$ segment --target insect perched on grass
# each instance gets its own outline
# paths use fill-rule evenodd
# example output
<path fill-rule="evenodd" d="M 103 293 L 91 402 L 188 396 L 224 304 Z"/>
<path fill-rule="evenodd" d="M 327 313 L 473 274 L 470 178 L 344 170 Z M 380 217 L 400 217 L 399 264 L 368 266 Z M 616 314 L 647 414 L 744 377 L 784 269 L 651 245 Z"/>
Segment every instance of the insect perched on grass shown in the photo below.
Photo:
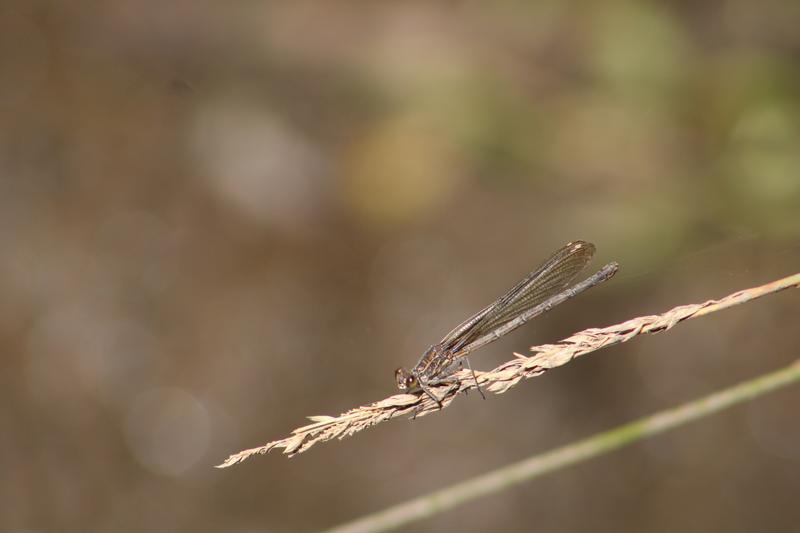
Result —
<path fill-rule="evenodd" d="M 582 241 L 575 241 L 567 244 L 555 252 L 541 265 L 531 272 L 504 295 L 457 326 L 438 343 L 429 347 L 411 371 L 399 367 L 395 373 L 397 386 L 402 391 L 412 391 L 421 390 L 441 406 L 441 402 L 428 387 L 444 382 L 465 362 L 471 368 L 466 357 L 469 353 L 495 340 L 519 327 L 535 317 L 548 311 L 553 307 L 611 278 L 618 271 L 618 264 L 614 262 L 608 264 L 589 278 L 576 284 L 572 283 L 577 274 L 584 269 L 595 253 L 595 245 Z"/>

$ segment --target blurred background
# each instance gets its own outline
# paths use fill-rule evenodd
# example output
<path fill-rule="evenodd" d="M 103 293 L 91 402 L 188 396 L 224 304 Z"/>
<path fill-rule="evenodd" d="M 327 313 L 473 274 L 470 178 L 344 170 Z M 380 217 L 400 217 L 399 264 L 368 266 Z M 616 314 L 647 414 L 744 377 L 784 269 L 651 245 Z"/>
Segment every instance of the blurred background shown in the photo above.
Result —
<path fill-rule="evenodd" d="M 589 356 L 485 401 L 472 394 L 437 416 L 388 422 L 345 441 L 326 443 L 290 461 L 276 452 L 224 471 L 212 468 L 231 453 L 285 436 L 309 415 L 334 414 L 394 394 L 393 369 L 414 364 L 422 351 L 569 240 L 586 239 L 599 247 L 593 269 L 613 259 L 621 263 L 619 276 L 474 355 L 473 366 L 486 370 L 528 348 L 581 330 L 708 299 L 800 271 L 800 8 L 795 0 L 679 2 L 452 1 L 448 2 L 132 2 L 7 1 L 0 10 L 0 531 L 140 531 L 245 532 L 308 531 L 336 524 L 785 366 L 798 357 L 798 294 L 790 291 Z M 800 521 L 800 456 L 799 391 L 795 387 L 418 524 L 417 531 L 483 531 L 789 531 Z"/>

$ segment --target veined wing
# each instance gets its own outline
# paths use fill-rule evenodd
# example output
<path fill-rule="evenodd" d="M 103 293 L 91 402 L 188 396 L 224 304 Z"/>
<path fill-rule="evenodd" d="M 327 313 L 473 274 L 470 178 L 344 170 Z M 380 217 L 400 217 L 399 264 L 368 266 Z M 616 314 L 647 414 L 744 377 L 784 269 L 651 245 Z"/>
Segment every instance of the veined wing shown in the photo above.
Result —
<path fill-rule="evenodd" d="M 441 347 L 453 353 L 489 332 L 510 322 L 526 311 L 542 303 L 568 286 L 577 275 L 590 261 L 595 251 L 595 245 L 582 241 L 575 241 L 568 244 L 558 250 L 540 266 L 535 269 L 497 300 L 462 323 L 445 336 L 440 343 Z"/>

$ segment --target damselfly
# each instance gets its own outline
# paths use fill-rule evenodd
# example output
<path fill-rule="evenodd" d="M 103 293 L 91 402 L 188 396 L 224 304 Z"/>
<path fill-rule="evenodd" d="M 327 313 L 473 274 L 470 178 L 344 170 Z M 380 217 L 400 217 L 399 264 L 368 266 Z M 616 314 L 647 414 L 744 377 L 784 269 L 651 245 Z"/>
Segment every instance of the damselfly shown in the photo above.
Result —
<path fill-rule="evenodd" d="M 457 326 L 438 343 L 430 347 L 411 371 L 399 367 L 395 373 L 398 388 L 402 391 L 422 390 L 441 406 L 439 399 L 432 393 L 429 387 L 447 380 L 465 362 L 469 353 L 495 340 L 519 327 L 528 321 L 586 290 L 611 278 L 618 271 L 618 264 L 613 262 L 606 265 L 592 276 L 577 284 L 572 284 L 575 277 L 590 261 L 595 251 L 595 245 L 582 241 L 567 243 L 541 265 L 530 273 L 504 295 Z"/>

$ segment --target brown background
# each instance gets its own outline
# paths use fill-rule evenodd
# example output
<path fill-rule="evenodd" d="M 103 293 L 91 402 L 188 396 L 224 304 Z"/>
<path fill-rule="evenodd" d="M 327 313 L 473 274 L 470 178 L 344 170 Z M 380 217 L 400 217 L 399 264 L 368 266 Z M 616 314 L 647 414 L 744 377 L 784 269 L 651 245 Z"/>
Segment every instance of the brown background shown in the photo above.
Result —
<path fill-rule="evenodd" d="M 618 277 L 472 357 L 483 370 L 536 343 L 548 342 L 575 331 L 722 295 L 800 271 L 800 4 L 793 0 L 693 2 L 154 2 L 105 2 L 4 2 L 0 11 L 0 523 L 2 531 L 304 531 L 330 526 L 778 368 L 798 357 L 798 294 L 788 292 L 588 357 L 485 402 L 471 395 L 440 414 L 411 422 L 398 420 L 290 460 L 275 453 L 222 472 L 211 467 L 232 452 L 284 436 L 308 415 L 333 414 L 393 393 L 393 368 L 409 364 L 451 327 L 498 295 L 558 246 L 578 238 L 598 244 L 596 267 L 612 259 L 623 265 Z M 419 524 L 418 530 L 659 531 L 790 531 L 800 520 L 800 391 L 794 387 L 599 459 L 555 473 Z"/>

